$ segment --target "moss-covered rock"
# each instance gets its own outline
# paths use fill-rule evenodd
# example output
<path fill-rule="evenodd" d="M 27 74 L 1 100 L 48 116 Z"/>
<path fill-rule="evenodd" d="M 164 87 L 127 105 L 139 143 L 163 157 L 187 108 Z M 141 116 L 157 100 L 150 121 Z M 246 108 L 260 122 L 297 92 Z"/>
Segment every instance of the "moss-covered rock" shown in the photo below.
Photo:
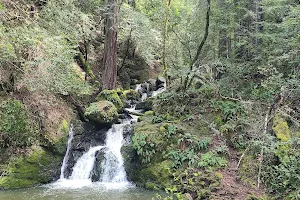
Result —
<path fill-rule="evenodd" d="M 117 109 L 114 105 L 114 104 L 109 101 L 103 100 L 105 101 L 100 101 L 93 103 L 89 105 L 85 112 L 85 116 L 89 119 L 97 123 L 102 124 L 112 124 L 116 119 L 118 115 Z"/>
<path fill-rule="evenodd" d="M 149 116 L 154 115 L 154 111 L 150 110 L 148 112 L 147 110 L 144 114 L 145 116 Z"/>
<path fill-rule="evenodd" d="M 158 163 L 154 163 L 148 166 L 143 167 L 136 171 L 133 177 L 133 181 L 138 185 L 144 187 L 148 189 L 158 190 L 167 188 L 171 186 L 172 180 L 172 174 L 170 169 L 171 167 L 171 162 L 169 161 L 165 161 Z"/>
<path fill-rule="evenodd" d="M 117 108 L 119 112 L 120 111 L 123 109 L 124 105 L 119 95 L 117 90 L 104 90 L 96 97 L 97 101 L 107 100 L 108 101 L 112 102 L 116 108 Z"/>
<path fill-rule="evenodd" d="M 134 100 L 139 100 L 140 96 L 140 94 L 134 90 L 132 89 L 128 90 L 124 90 L 121 96 L 123 98 L 121 99 Z"/>
<path fill-rule="evenodd" d="M 148 111 L 153 109 L 154 98 L 148 98 L 146 101 L 138 103 L 136 107 L 137 110 L 141 110 Z"/>
<path fill-rule="evenodd" d="M 32 147 L 27 155 L 22 155 L 12 158 L 6 166 L 2 170 L 2 174 L 6 174 L 0 178 L 0 188 L 5 189 L 14 189 L 18 188 L 29 187 L 40 184 L 48 183 L 52 181 L 54 176 L 57 175 L 61 161 L 61 157 L 53 154 L 38 146 L 34 146 L 36 147 Z"/>
<path fill-rule="evenodd" d="M 133 148 L 132 145 L 124 145 L 123 147 L 122 145 L 121 153 L 124 160 L 124 166 L 128 180 L 131 181 L 133 180 L 137 169 L 138 169 L 138 158 L 136 152 Z"/>
<path fill-rule="evenodd" d="M 192 195 L 194 199 L 210 199 L 212 192 L 218 189 L 220 185 L 222 178 L 222 176 L 216 173 L 209 171 L 200 171 L 196 169 L 190 168 L 178 170 L 173 174 L 174 176 L 174 181 L 173 185 L 177 188 L 177 191 L 182 192 L 180 193 L 187 192 Z"/>

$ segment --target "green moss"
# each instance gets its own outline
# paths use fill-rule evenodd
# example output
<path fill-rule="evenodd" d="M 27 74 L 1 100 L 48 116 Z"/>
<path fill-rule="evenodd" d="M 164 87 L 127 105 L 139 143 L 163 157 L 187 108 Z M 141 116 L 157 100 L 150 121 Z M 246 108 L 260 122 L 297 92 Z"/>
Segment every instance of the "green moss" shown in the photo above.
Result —
<path fill-rule="evenodd" d="M 109 101 L 99 101 L 88 105 L 90 106 L 86 109 L 85 116 L 89 119 L 95 122 L 102 124 L 112 124 L 117 117 L 118 115 L 117 110 L 113 103 L 112 103 Z"/>
<path fill-rule="evenodd" d="M 223 178 L 223 174 L 219 172 L 216 172 L 214 173 L 216 177 L 220 180 L 224 179 Z"/>
<path fill-rule="evenodd" d="M 67 121 L 68 120 L 63 119 L 61 123 L 60 130 L 62 132 L 65 134 L 68 134 L 70 125 Z"/>
<path fill-rule="evenodd" d="M 5 168 L 6 176 L 0 178 L 0 188 L 7 189 L 14 189 L 18 188 L 29 187 L 39 184 L 47 183 L 51 181 L 54 174 L 59 167 L 61 159 L 61 157 L 53 155 L 52 153 L 46 151 L 40 147 L 36 146 L 31 149 L 31 151 L 28 155 L 16 157 L 10 160 L 8 164 Z"/>
<path fill-rule="evenodd" d="M 104 90 L 96 97 L 97 101 L 106 100 L 112 102 L 119 111 L 123 109 L 124 105 L 120 97 L 119 98 L 118 91 L 116 90 Z"/>
<path fill-rule="evenodd" d="M 150 111 L 146 111 L 144 114 L 144 115 L 149 116 L 154 115 L 154 113 L 151 109 Z"/>
<path fill-rule="evenodd" d="M 290 140 L 291 138 L 290 131 L 287 122 L 282 119 L 279 115 L 275 115 L 274 119 L 273 120 L 273 130 L 275 133 L 278 139 L 284 142 L 286 142 Z"/>
<path fill-rule="evenodd" d="M 128 90 L 124 90 L 121 96 L 123 98 L 121 99 L 134 100 L 139 100 L 140 96 L 140 94 L 134 90 L 132 89 Z"/>
<path fill-rule="evenodd" d="M 171 186 L 172 178 L 172 174 L 170 170 L 171 162 L 169 161 L 162 161 L 164 162 L 152 164 L 148 166 L 136 171 L 136 173 L 134 177 L 134 182 L 141 186 L 142 186 L 148 189 L 156 189 L 154 190 L 167 188 Z"/>
<path fill-rule="evenodd" d="M 213 190 L 214 192 L 220 185 L 220 177 L 215 174 L 215 173 L 208 171 L 197 171 L 197 169 L 189 168 L 187 169 L 182 169 L 177 170 L 174 174 L 174 183 L 173 183 L 178 189 L 179 192 L 184 193 L 197 194 L 197 198 L 195 199 L 209 199 L 210 196 Z"/>

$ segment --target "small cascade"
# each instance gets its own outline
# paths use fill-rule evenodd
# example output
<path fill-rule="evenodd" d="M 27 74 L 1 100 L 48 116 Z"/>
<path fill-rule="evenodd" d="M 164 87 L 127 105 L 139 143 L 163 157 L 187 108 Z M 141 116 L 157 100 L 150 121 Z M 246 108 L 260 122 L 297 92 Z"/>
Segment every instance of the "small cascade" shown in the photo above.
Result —
<path fill-rule="evenodd" d="M 71 147 L 71 143 L 73 139 L 74 135 L 73 129 L 73 125 L 71 125 L 70 128 L 69 133 L 69 137 L 67 143 L 67 148 L 66 153 L 64 157 L 61 169 L 60 179 L 64 179 L 64 172 L 67 167 L 67 163 L 69 159 L 69 152 Z"/>
<path fill-rule="evenodd" d="M 147 96 L 147 93 L 143 93 L 141 99 L 142 103 L 143 102 L 147 99 L 148 94 Z"/>
<path fill-rule="evenodd" d="M 74 167 L 73 166 L 73 171 L 71 177 L 68 179 L 73 180 L 90 180 L 91 171 L 92 171 L 94 166 L 95 160 L 95 155 L 97 151 L 98 151 L 105 147 L 103 146 L 97 146 L 89 149 L 89 151 L 82 155 L 77 161 Z"/>
<path fill-rule="evenodd" d="M 73 168 L 73 172 L 69 178 L 64 178 L 64 172 L 67 167 L 67 163 L 69 159 L 69 155 L 71 147 L 72 140 L 74 135 L 73 131 L 73 127 L 71 126 L 68 139 L 66 155 L 65 155 L 61 169 L 60 179 L 55 183 L 51 185 L 59 188 L 80 188 L 86 186 L 91 186 L 91 184 L 95 185 L 92 181 L 92 172 L 95 166 L 96 160 L 96 153 L 101 150 L 104 155 L 103 159 L 101 163 L 101 167 L 102 171 L 100 175 L 100 182 L 96 182 L 99 184 L 102 184 L 106 187 L 110 188 L 115 187 L 118 189 L 124 187 L 126 188 L 131 185 L 127 180 L 126 173 L 124 166 L 124 161 L 121 153 L 121 149 L 123 145 L 124 141 L 123 135 L 124 127 L 134 122 L 138 122 L 138 116 L 133 114 L 143 111 L 141 110 L 136 110 L 136 104 L 132 104 L 131 108 L 125 108 L 130 113 L 131 119 L 126 119 L 120 124 L 114 124 L 106 133 L 106 137 L 104 145 L 92 147 L 79 158 Z M 145 92 L 144 90 L 146 85 L 138 84 L 135 90 L 141 94 L 142 96 L 140 100 L 141 102 L 146 101 L 150 89 L 148 84 Z M 164 86 L 155 91 L 152 91 L 152 96 L 155 96 L 160 93 L 166 90 L 166 83 Z"/>
<path fill-rule="evenodd" d="M 166 90 L 166 82 L 165 82 L 163 87 L 162 87 L 157 90 L 152 92 L 152 97 L 154 97 L 163 92 Z"/>
<path fill-rule="evenodd" d="M 118 183 L 127 182 L 125 170 L 123 164 L 125 163 L 121 154 L 121 148 L 123 144 L 123 131 L 124 125 L 125 125 L 131 122 L 127 121 L 122 124 L 117 124 L 113 125 L 111 129 L 107 132 L 106 137 L 106 149 L 103 162 L 102 163 L 102 167 L 103 171 L 100 180 L 103 182 Z"/>
<path fill-rule="evenodd" d="M 138 91 L 142 89 L 142 84 L 137 84 L 135 90 L 136 92 L 140 92 Z"/>

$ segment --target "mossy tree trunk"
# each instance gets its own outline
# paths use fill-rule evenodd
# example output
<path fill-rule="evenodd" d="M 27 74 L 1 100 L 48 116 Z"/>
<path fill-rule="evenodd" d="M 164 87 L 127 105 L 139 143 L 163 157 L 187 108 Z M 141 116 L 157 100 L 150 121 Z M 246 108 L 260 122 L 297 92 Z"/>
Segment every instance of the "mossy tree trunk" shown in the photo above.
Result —
<path fill-rule="evenodd" d="M 117 47 L 118 19 L 118 11 L 117 0 L 108 0 L 108 9 L 106 15 L 105 39 L 105 45 L 103 62 L 104 66 L 104 72 L 102 76 L 102 81 L 104 90 L 105 89 L 112 89 L 116 88 L 117 68 Z"/>

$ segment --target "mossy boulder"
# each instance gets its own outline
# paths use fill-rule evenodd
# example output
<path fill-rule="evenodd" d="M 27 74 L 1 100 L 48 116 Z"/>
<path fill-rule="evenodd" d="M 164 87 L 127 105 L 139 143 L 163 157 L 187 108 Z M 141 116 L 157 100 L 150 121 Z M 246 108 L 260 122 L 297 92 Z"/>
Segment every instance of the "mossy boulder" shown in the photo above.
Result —
<path fill-rule="evenodd" d="M 103 100 L 104 101 L 100 101 L 92 103 L 89 105 L 85 112 L 85 115 L 88 119 L 100 124 L 113 124 L 116 120 L 118 116 L 117 108 L 114 105 L 114 104 L 109 101 Z"/>
<path fill-rule="evenodd" d="M 219 187 L 221 183 L 222 178 L 223 178 L 221 174 L 219 173 L 206 170 L 200 170 L 193 168 L 187 168 L 185 169 L 180 169 L 176 170 L 173 174 L 174 178 L 173 184 L 177 191 L 183 193 L 190 193 L 194 200 L 195 199 L 211 199 L 212 192 L 216 191 Z"/>
<path fill-rule="evenodd" d="M 133 177 L 133 181 L 139 186 L 143 187 L 147 189 L 158 190 L 164 189 L 170 187 L 172 182 L 172 174 L 170 168 L 172 163 L 169 161 L 162 161 L 164 162 L 156 163 L 152 163 L 135 171 L 135 173 Z"/>
<path fill-rule="evenodd" d="M 106 100 L 112 102 L 116 108 L 117 108 L 119 112 L 120 111 L 124 108 L 124 105 L 118 93 L 120 91 L 114 90 L 104 90 L 96 97 L 97 101 L 99 101 Z"/>
<path fill-rule="evenodd" d="M 124 90 L 121 96 L 123 98 L 121 99 L 132 100 L 136 100 L 136 101 L 140 99 L 140 94 L 134 90 L 132 89 L 128 90 Z"/>
<path fill-rule="evenodd" d="M 138 103 L 136 106 L 137 111 L 138 110 L 142 110 L 146 111 L 153 110 L 153 108 L 154 98 L 148 98 L 146 101 Z"/>
<path fill-rule="evenodd" d="M 133 180 L 137 169 L 138 169 L 138 158 L 136 152 L 133 148 L 132 145 L 123 145 L 121 149 L 121 153 L 124 160 L 124 166 L 128 180 L 131 181 Z"/>
<path fill-rule="evenodd" d="M 25 155 L 21 155 L 10 159 L 9 163 L 5 166 L 4 166 L 1 173 L 5 175 L 0 178 L 0 188 L 5 189 L 14 189 L 18 188 L 31 187 L 36 185 L 43 184 L 51 182 L 54 178 L 59 172 L 60 167 L 61 157 L 47 151 L 41 147 L 37 146 L 31 148 L 29 152 Z"/>

